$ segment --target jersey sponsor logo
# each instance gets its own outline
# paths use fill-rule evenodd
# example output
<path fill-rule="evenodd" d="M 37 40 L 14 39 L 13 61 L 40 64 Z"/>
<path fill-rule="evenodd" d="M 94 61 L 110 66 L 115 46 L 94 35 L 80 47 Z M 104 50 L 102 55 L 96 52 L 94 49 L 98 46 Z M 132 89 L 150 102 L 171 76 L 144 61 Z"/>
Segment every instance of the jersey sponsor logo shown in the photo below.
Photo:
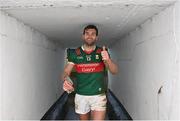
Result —
<path fill-rule="evenodd" d="M 103 62 L 99 62 L 101 63 L 95 63 L 81 64 L 77 64 L 76 63 L 75 68 L 78 73 L 87 73 L 100 72 L 104 71 L 104 66 L 105 66 Z"/>

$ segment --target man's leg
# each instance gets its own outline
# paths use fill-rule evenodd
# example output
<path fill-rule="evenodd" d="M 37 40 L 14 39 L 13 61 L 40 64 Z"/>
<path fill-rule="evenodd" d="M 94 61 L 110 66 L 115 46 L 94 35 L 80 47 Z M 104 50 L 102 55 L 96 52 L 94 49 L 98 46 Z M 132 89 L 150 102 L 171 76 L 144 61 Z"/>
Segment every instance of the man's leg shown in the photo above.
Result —
<path fill-rule="evenodd" d="M 89 117 L 90 113 L 86 113 L 88 114 L 79 114 L 80 121 L 81 120 L 90 120 Z"/>
<path fill-rule="evenodd" d="M 104 111 L 97 111 L 93 110 L 92 112 L 91 110 L 91 119 L 94 120 L 105 120 L 106 110 Z"/>
<path fill-rule="evenodd" d="M 88 102 L 89 98 L 88 100 L 87 96 L 83 96 L 83 95 L 76 94 L 75 97 L 75 112 L 79 115 L 79 119 L 82 120 L 89 120 L 90 116 L 90 108 Z"/>
<path fill-rule="evenodd" d="M 107 99 L 105 94 L 99 94 L 101 95 L 97 95 L 92 98 L 91 103 L 91 119 L 94 120 L 104 120 L 105 119 L 106 111 L 106 107 Z"/>

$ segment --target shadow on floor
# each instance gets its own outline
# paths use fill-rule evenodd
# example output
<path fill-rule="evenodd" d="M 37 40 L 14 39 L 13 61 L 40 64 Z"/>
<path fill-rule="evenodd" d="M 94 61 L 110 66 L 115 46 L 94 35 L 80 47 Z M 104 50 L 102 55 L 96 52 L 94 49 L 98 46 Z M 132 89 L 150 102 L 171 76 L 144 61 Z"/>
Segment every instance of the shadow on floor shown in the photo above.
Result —
<path fill-rule="evenodd" d="M 65 91 L 61 96 L 51 107 L 45 114 L 41 119 L 42 120 L 79 120 L 78 114 L 75 113 L 74 97 L 75 95 L 76 94 L 72 93 L 68 95 Z M 132 120 L 131 116 L 128 113 L 120 102 L 115 96 L 112 92 L 113 91 L 108 90 L 107 93 L 107 97 L 108 101 L 107 103 L 106 120 Z"/>

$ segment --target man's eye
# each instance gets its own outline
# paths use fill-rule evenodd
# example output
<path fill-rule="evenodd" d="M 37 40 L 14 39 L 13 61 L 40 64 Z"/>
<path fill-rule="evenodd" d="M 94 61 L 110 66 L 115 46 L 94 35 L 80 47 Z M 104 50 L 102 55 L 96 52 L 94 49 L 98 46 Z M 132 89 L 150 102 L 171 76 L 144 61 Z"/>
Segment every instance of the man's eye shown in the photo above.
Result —
<path fill-rule="evenodd" d="M 87 35 L 91 35 L 89 33 L 85 33 Z"/>
<path fill-rule="evenodd" d="M 86 36 L 87 35 L 95 36 L 97 34 L 95 33 L 91 33 L 85 32 Z"/>

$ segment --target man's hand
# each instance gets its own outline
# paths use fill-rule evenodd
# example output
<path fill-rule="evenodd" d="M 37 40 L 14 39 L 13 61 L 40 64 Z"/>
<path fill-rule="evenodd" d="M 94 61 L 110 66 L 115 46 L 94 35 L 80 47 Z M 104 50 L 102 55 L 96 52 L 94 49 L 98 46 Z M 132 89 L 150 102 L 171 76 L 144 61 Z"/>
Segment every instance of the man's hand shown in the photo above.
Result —
<path fill-rule="evenodd" d="M 75 90 L 74 89 L 74 88 L 72 83 L 70 82 L 65 78 L 63 85 L 63 90 L 69 93 L 70 93 Z"/>
<path fill-rule="evenodd" d="M 105 46 L 103 46 L 103 51 L 101 51 L 102 60 L 103 60 L 105 65 L 112 74 L 117 74 L 118 72 L 118 68 L 116 64 L 111 60 L 113 59 L 110 59 L 109 55 L 105 48 Z"/>
<path fill-rule="evenodd" d="M 102 60 L 107 61 L 110 59 L 109 56 L 108 52 L 106 50 L 104 45 L 103 47 L 103 51 L 101 51 Z"/>
<path fill-rule="evenodd" d="M 70 74 L 74 66 L 74 64 L 67 64 L 64 69 L 64 71 L 62 77 L 63 82 L 64 80 L 63 86 L 63 90 L 69 92 L 67 93 L 72 93 L 70 92 L 74 91 L 73 83 L 72 83 L 68 81 L 68 77 Z"/>

